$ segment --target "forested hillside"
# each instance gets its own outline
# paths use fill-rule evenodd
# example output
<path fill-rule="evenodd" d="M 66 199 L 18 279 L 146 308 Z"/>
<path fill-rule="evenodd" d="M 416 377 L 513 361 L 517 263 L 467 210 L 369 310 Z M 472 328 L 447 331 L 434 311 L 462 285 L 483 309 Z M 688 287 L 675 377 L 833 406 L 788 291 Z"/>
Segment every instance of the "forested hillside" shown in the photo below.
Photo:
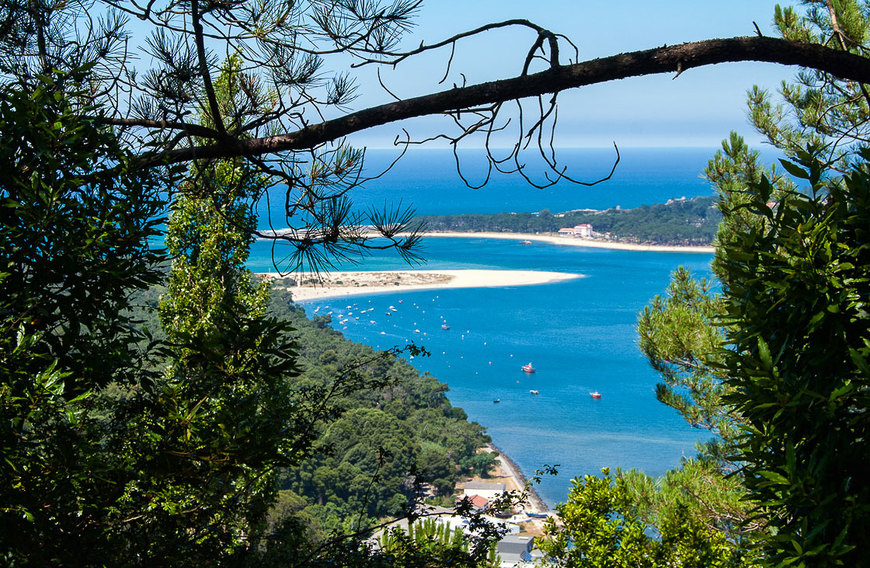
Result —
<path fill-rule="evenodd" d="M 310 534 L 316 541 L 332 530 L 351 530 L 383 517 L 401 513 L 419 490 L 448 505 L 455 484 L 462 475 L 486 472 L 494 462 L 494 455 L 476 450 L 490 441 L 483 426 L 469 422 L 463 409 L 451 405 L 446 395 L 448 386 L 429 374 L 421 374 L 402 358 L 348 340 L 339 332 L 329 327 L 329 316 L 319 316 L 309 319 L 286 291 L 273 290 L 269 310 L 271 315 L 291 322 L 296 331 L 296 346 L 301 374 L 295 379 L 297 390 L 318 393 L 334 386 L 329 403 L 334 407 L 333 420 L 315 425 L 313 454 L 298 467 L 284 468 L 279 477 L 279 500 L 270 517 L 272 524 L 295 518 L 308 519 Z M 158 330 L 159 324 L 150 308 L 156 307 L 163 288 L 156 285 L 141 295 L 136 315 Z M 362 385 L 377 384 L 380 388 L 358 388 Z"/>
<path fill-rule="evenodd" d="M 513 213 L 435 216 L 421 216 L 416 220 L 424 222 L 430 231 L 508 232 L 527 233 L 554 233 L 564 227 L 572 227 L 579 224 L 591 224 L 598 237 L 626 242 L 671 245 L 711 245 L 722 216 L 715 206 L 715 198 L 711 196 L 682 200 L 672 200 L 665 204 L 644 205 L 633 209 L 580 210 L 554 214 L 546 210 L 535 213 Z"/>

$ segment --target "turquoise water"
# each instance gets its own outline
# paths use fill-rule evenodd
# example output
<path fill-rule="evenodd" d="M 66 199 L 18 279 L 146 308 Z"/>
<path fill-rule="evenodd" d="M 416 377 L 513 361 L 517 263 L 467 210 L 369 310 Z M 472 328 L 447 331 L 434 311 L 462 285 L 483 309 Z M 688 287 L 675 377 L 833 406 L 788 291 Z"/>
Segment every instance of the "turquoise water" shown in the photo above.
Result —
<path fill-rule="evenodd" d="M 681 457 L 694 455 L 694 442 L 705 439 L 707 433 L 691 429 L 676 412 L 655 401 L 656 376 L 637 347 L 635 327 L 638 312 L 668 285 L 670 271 L 683 264 L 699 275 L 709 275 L 710 254 L 633 252 L 474 238 L 432 239 L 425 242 L 426 269 L 467 268 L 542 270 L 582 274 L 584 278 L 536 286 L 424 291 L 305 302 L 308 314 L 333 312 L 333 325 L 351 339 L 382 349 L 414 341 L 432 353 L 430 357 L 413 359 L 412 364 L 449 384 L 452 403 L 465 409 L 470 418 L 486 426 L 493 439 L 528 474 L 545 465 L 559 464 L 559 476 L 545 479 L 538 491 L 549 504 L 565 500 L 572 477 L 598 473 L 602 467 L 638 468 L 656 476 L 679 464 Z M 673 197 L 707 194 L 711 191 L 697 176 L 710 151 L 678 151 L 648 151 L 641 162 L 626 165 L 622 178 L 596 188 L 594 197 L 577 188 L 573 202 L 559 195 L 544 198 L 535 190 L 501 189 L 514 199 L 511 210 L 532 211 L 546 207 L 552 210 L 661 202 Z M 415 197 L 421 213 L 505 211 L 459 185 L 449 168 L 435 171 L 416 161 L 407 166 L 422 173 L 426 184 L 401 191 L 404 169 L 371 190 L 374 199 Z M 408 268 L 393 255 L 379 252 L 358 268 L 364 270 Z M 257 242 L 249 264 L 256 271 L 271 270 L 272 251 L 267 243 Z M 519 367 L 532 361 L 538 372 L 526 375 Z M 589 391 L 600 391 L 602 399 L 592 400 Z M 441 330 L 442 321 L 451 329 Z"/>
<path fill-rule="evenodd" d="M 699 274 L 709 274 L 710 255 L 694 253 L 644 253 L 540 244 L 522 245 L 515 241 L 441 238 L 428 243 L 429 268 L 474 268 L 552 270 L 582 274 L 580 279 L 535 286 L 425 291 L 313 301 L 304 304 L 308 314 L 333 312 L 333 325 L 351 339 L 383 349 L 412 340 L 432 353 L 431 357 L 413 359 L 412 364 L 449 384 L 451 402 L 467 410 L 470 418 L 486 426 L 495 443 L 511 456 L 527 474 L 547 464 L 560 464 L 560 476 L 545 480 L 538 491 L 549 504 L 564 500 L 571 477 L 598 472 L 603 467 L 638 468 L 656 476 L 677 465 L 683 455 L 693 455 L 694 442 L 706 436 L 690 428 L 675 412 L 655 401 L 654 390 L 657 378 L 638 349 L 635 329 L 637 312 L 667 285 L 670 271 L 682 264 Z M 528 376 L 519 367 L 531 361 L 538 371 Z M 602 399 L 593 401 L 589 391 L 600 391 Z M 398 310 L 386 316 L 391 304 Z M 376 259 L 365 268 L 375 269 Z M 442 321 L 451 327 L 442 331 Z"/>

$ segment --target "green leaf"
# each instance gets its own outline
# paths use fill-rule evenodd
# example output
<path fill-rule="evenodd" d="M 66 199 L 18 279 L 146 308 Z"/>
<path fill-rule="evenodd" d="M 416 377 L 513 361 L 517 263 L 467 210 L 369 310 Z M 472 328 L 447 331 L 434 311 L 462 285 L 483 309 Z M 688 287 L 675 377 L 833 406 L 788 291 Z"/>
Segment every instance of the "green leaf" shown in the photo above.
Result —
<path fill-rule="evenodd" d="M 758 345 L 759 358 L 765 370 L 770 370 L 773 366 L 773 362 L 770 349 L 767 343 L 763 338 L 759 337 L 757 341 Z"/>
<path fill-rule="evenodd" d="M 784 159 L 780 159 L 780 163 L 789 174 L 800 179 L 804 179 L 809 180 L 811 176 L 810 177 L 810 173 L 788 160 Z"/>
<path fill-rule="evenodd" d="M 784 485 L 788 485 L 789 481 L 786 477 L 776 471 L 767 471 L 760 471 L 756 473 L 761 476 L 777 484 Z"/>

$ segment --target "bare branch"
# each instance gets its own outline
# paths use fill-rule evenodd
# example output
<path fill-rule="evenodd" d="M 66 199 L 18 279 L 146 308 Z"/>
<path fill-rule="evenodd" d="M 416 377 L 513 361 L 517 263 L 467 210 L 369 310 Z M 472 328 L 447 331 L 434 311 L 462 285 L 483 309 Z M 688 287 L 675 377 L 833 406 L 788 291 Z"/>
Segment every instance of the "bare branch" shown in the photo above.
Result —
<path fill-rule="evenodd" d="M 183 162 L 196 158 L 223 158 L 258 155 L 292 150 L 309 149 L 360 131 L 410 118 L 454 111 L 561 91 L 582 86 L 644 75 L 667 73 L 726 62 L 760 61 L 813 68 L 847 80 L 870 84 L 870 60 L 857 55 L 817 45 L 764 37 L 740 37 L 736 38 L 709 40 L 622 54 L 546 70 L 538 73 L 453 89 L 373 107 L 276 136 L 229 142 L 219 141 L 206 146 L 179 149 L 146 157 L 145 165 Z"/>

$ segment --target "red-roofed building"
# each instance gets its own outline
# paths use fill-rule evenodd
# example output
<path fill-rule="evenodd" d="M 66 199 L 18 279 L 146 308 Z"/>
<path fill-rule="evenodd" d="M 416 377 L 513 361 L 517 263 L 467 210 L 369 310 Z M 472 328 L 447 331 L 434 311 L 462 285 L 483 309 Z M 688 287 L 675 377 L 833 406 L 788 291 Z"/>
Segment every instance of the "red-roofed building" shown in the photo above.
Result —
<path fill-rule="evenodd" d="M 476 512 L 481 512 L 485 511 L 488 505 L 489 500 L 479 495 L 467 495 L 458 498 L 457 502 L 465 501 L 469 501 Z"/>

